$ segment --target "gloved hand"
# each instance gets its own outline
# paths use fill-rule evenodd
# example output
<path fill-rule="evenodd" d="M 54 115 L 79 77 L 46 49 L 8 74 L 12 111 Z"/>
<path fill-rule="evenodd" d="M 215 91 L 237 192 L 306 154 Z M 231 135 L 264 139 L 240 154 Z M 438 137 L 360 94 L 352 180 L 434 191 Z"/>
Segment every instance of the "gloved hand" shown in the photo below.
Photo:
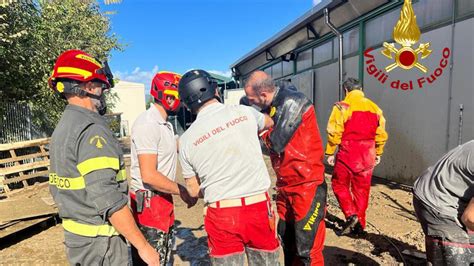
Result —
<path fill-rule="evenodd" d="M 197 203 L 198 199 L 197 197 L 195 198 L 191 196 L 185 187 L 179 184 L 178 183 L 178 187 L 180 192 L 180 196 L 183 201 L 187 204 L 187 208 L 191 208 L 192 207 Z"/>
<path fill-rule="evenodd" d="M 333 155 L 328 155 L 327 160 L 327 162 L 330 166 L 334 166 L 335 162 L 335 156 Z"/>
<path fill-rule="evenodd" d="M 381 160 L 381 156 L 379 155 L 377 155 L 375 159 L 375 166 L 379 164 Z"/>

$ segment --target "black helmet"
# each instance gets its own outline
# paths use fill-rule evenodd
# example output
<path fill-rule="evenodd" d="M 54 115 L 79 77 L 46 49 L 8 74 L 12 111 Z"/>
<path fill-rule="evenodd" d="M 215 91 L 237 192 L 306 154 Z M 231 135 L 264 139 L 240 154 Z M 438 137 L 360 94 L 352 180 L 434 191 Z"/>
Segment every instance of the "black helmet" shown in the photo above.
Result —
<path fill-rule="evenodd" d="M 191 70 L 185 73 L 182 77 L 179 83 L 178 88 L 179 94 L 182 102 L 194 113 L 206 102 L 212 99 L 217 98 L 216 96 L 217 82 L 213 79 L 209 73 L 203 70 L 196 69 L 198 70 Z"/>

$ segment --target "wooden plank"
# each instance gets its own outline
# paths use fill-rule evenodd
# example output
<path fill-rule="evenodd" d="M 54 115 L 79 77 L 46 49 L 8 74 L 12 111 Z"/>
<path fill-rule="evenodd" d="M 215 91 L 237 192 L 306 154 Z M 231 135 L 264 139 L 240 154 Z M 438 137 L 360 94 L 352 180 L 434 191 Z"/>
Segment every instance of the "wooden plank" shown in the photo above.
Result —
<path fill-rule="evenodd" d="M 38 139 L 34 140 L 19 142 L 3 144 L 0 144 L 0 151 L 8 151 L 8 150 L 24 148 L 42 145 L 47 144 L 50 142 L 50 138 L 41 138 L 43 139 Z"/>
<path fill-rule="evenodd" d="M 47 160 L 45 160 L 31 163 L 23 164 L 17 166 L 5 168 L 0 169 L 0 175 L 7 175 L 15 173 L 24 172 L 22 171 L 32 170 L 38 168 L 45 167 L 49 167 L 50 163 L 49 159 Z"/>
<path fill-rule="evenodd" d="M 16 156 L 16 158 L 12 158 L 0 159 L 0 164 L 12 163 L 13 162 L 25 160 L 35 158 L 41 158 L 46 157 L 50 154 L 48 152 L 44 152 L 42 151 L 36 153 L 25 155 L 20 156 Z"/>
<path fill-rule="evenodd" d="M 46 151 L 44 146 L 46 145 L 41 145 L 39 146 L 41 153 L 42 153 L 44 157 L 45 156 L 49 155 L 49 152 Z"/>
<path fill-rule="evenodd" d="M 13 225 L 0 230 L 0 239 L 12 234 L 13 234 L 29 227 L 36 225 L 49 219 L 53 216 L 48 216 L 46 217 L 41 217 L 34 219 L 27 220 L 18 222 Z"/>
<path fill-rule="evenodd" d="M 45 170 L 43 171 L 37 172 L 26 175 L 22 177 L 18 176 L 19 177 L 9 178 L 3 181 L 3 184 L 7 185 L 8 184 L 19 182 L 25 180 L 31 179 L 37 177 L 44 176 L 48 176 L 49 174 L 49 170 Z"/>
<path fill-rule="evenodd" d="M 18 220 L 20 220 L 57 213 L 57 208 L 50 206 L 43 201 L 39 199 L 31 198 L 21 198 L 23 199 L 9 200 L 4 200 L 0 201 L 0 223 L 8 222 Z"/>
<path fill-rule="evenodd" d="M 6 181 L 4 176 L 2 175 L 0 175 L 0 185 L 3 190 L 6 193 L 4 194 L 8 194 L 10 191 L 9 187 L 8 187 L 7 183 L 4 182 Z"/>
<path fill-rule="evenodd" d="M 11 158 L 15 158 L 17 157 L 15 151 L 16 150 L 10 150 L 9 153 L 10 151 Z M 14 168 L 15 167 L 16 169 L 19 165 L 20 167 L 20 163 L 21 162 L 17 161 L 16 160 Z M 28 185 L 27 181 L 25 180 L 22 181 L 24 187 L 27 187 Z M 24 177 L 24 173 L 23 172 L 19 172 L 19 174 L 20 178 Z"/>
<path fill-rule="evenodd" d="M 24 193 L 28 193 L 27 191 L 31 189 L 39 189 L 37 190 L 43 189 L 47 189 L 49 185 L 49 182 L 45 182 L 41 183 L 35 183 L 35 184 L 28 187 L 24 188 L 15 189 L 5 195 L 9 197 L 7 198 L 10 199 L 18 194 Z"/>

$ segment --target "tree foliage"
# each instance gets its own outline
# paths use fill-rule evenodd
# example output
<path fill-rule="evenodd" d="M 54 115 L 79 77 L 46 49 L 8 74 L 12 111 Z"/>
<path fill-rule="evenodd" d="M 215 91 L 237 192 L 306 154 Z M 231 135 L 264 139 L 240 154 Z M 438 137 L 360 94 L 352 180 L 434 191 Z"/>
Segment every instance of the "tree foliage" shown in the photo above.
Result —
<path fill-rule="evenodd" d="M 97 2 L 92 0 L 62 0 L 36 1 L 20 0 L 0 8 L 0 101 L 17 102 L 29 104 L 35 116 L 33 122 L 38 129 L 50 133 L 60 117 L 65 105 L 64 101 L 48 87 L 47 81 L 52 71 L 56 58 L 64 51 L 70 49 L 80 49 L 101 60 L 106 59 L 114 49 L 122 49 L 115 35 L 110 34 L 110 20 L 100 12 Z"/>

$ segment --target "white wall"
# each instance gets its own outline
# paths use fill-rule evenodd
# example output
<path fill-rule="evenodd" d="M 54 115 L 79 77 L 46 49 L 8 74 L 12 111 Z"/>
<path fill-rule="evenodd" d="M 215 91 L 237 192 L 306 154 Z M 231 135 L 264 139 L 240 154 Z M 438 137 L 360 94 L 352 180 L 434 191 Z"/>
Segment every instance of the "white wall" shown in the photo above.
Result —
<path fill-rule="evenodd" d="M 224 95 L 224 103 L 226 104 L 233 105 L 237 105 L 240 103 L 240 99 L 244 96 L 245 96 L 245 92 L 244 89 L 228 89 L 230 90 L 225 90 Z"/>
<path fill-rule="evenodd" d="M 116 105 L 113 109 L 113 112 L 122 113 L 121 120 L 122 118 L 122 123 L 126 125 L 126 129 L 125 134 L 130 135 L 132 126 L 138 115 L 146 110 L 145 93 L 145 85 L 141 83 L 136 83 L 124 81 L 119 81 L 112 90 L 116 93 L 119 99 L 116 103 Z"/>

